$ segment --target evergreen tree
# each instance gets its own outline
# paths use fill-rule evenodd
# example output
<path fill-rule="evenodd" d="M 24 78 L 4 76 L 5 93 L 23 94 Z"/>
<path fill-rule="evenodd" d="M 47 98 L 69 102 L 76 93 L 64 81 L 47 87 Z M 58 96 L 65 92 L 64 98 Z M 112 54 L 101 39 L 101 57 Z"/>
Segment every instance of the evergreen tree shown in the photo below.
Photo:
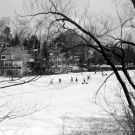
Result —
<path fill-rule="evenodd" d="M 39 53 L 40 47 L 40 42 L 37 37 L 36 35 L 32 35 L 28 40 L 27 48 L 30 53 L 34 52 L 33 53 L 33 54 L 36 58 L 38 53 Z"/>
<path fill-rule="evenodd" d="M 46 40 L 43 42 L 42 49 L 42 58 L 46 60 L 47 61 L 49 61 L 49 49 L 47 45 L 47 41 Z"/>
<path fill-rule="evenodd" d="M 25 37 L 23 40 L 23 47 L 27 49 L 28 45 L 28 41 Z"/>

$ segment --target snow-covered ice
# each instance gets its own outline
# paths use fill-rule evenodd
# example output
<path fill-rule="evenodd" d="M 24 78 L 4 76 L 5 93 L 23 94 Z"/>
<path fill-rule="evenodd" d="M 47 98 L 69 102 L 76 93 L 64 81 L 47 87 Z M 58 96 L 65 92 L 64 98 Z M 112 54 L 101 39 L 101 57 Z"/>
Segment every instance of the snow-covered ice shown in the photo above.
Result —
<path fill-rule="evenodd" d="M 106 76 L 102 77 L 101 72 L 93 73 L 95 72 L 86 72 L 82 73 L 73 73 L 57 75 L 46 76 L 42 76 L 38 79 L 29 83 L 12 87 L 1 89 L 0 93 L 0 97 L 3 103 L 5 101 L 11 100 L 10 108 L 15 106 L 20 107 L 20 106 L 24 108 L 30 107 L 35 104 L 39 107 L 44 107 L 46 108 L 29 116 L 8 120 L 8 119 L 0 123 L 0 129 L 5 130 L 4 133 L 7 135 L 12 135 L 15 133 L 18 135 L 22 134 L 27 135 L 57 135 L 62 133 L 63 120 L 64 118 L 73 119 L 91 117 L 106 117 L 107 115 L 100 106 L 98 106 L 93 102 L 95 101 L 94 96 L 98 89 L 105 79 Z M 106 85 L 102 87 L 99 92 L 98 97 L 100 97 L 100 102 L 103 106 L 104 104 L 102 104 L 102 96 L 105 92 L 106 88 L 106 94 L 111 101 L 115 101 L 116 97 L 115 98 L 115 93 L 112 92 L 113 88 L 117 86 L 117 79 L 113 74 L 108 80 Z M 91 75 L 91 80 L 88 81 L 88 84 L 82 84 L 84 77 L 87 81 L 87 75 Z M 62 80 L 62 84 L 58 84 L 58 80 L 60 77 Z M 71 79 L 71 75 L 73 77 L 74 81 L 73 83 L 70 83 Z M 27 77 L 26 77 L 18 81 L 22 81 L 30 78 Z M 79 79 L 77 84 L 75 81 L 76 76 Z M 53 84 L 50 85 L 50 80 L 53 79 Z M 108 75 L 112 73 L 111 71 L 106 72 Z M 1 86 L 3 86 L 7 84 L 1 83 Z M 0 131 L 0 135 L 2 135 L 2 131 Z"/>

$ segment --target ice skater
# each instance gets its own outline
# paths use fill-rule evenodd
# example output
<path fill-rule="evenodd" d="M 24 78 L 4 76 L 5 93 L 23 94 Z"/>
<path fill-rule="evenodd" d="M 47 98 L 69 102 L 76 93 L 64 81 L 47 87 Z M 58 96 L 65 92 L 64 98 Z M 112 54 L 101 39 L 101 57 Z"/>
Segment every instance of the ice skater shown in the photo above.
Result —
<path fill-rule="evenodd" d="M 51 79 L 50 84 L 50 85 L 53 84 L 53 79 Z"/>
<path fill-rule="evenodd" d="M 78 79 L 77 76 L 75 81 L 77 82 L 75 83 L 78 83 Z"/>
<path fill-rule="evenodd" d="M 91 78 L 89 74 L 87 77 L 87 81 L 91 80 Z"/>
<path fill-rule="evenodd" d="M 69 83 L 73 83 L 73 77 L 71 75 L 71 82 Z"/>
<path fill-rule="evenodd" d="M 85 78 L 84 76 L 82 84 L 83 84 L 87 83 L 85 82 Z"/>
<path fill-rule="evenodd" d="M 61 81 L 63 80 L 59 79 L 59 84 L 63 82 Z"/>

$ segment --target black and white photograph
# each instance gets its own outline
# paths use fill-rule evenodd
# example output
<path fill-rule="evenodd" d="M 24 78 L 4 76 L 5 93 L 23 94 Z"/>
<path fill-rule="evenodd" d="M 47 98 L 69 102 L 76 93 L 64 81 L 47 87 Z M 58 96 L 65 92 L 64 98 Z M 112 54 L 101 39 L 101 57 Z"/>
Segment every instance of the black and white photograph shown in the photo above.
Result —
<path fill-rule="evenodd" d="M 135 0 L 0 0 L 0 135 L 135 135 L 135 36 Z"/>

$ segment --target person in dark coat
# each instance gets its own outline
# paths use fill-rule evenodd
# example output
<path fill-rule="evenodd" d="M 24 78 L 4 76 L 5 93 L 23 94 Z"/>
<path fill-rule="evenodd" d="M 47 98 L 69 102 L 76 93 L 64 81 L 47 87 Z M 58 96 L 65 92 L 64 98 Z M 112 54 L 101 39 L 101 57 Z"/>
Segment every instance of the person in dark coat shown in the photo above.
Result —
<path fill-rule="evenodd" d="M 91 78 L 89 74 L 87 77 L 87 81 L 89 81 Z"/>
<path fill-rule="evenodd" d="M 77 76 L 75 81 L 77 82 L 75 83 L 78 83 L 78 79 Z"/>
<path fill-rule="evenodd" d="M 61 81 L 63 80 L 59 79 L 59 84 L 63 82 Z"/>

